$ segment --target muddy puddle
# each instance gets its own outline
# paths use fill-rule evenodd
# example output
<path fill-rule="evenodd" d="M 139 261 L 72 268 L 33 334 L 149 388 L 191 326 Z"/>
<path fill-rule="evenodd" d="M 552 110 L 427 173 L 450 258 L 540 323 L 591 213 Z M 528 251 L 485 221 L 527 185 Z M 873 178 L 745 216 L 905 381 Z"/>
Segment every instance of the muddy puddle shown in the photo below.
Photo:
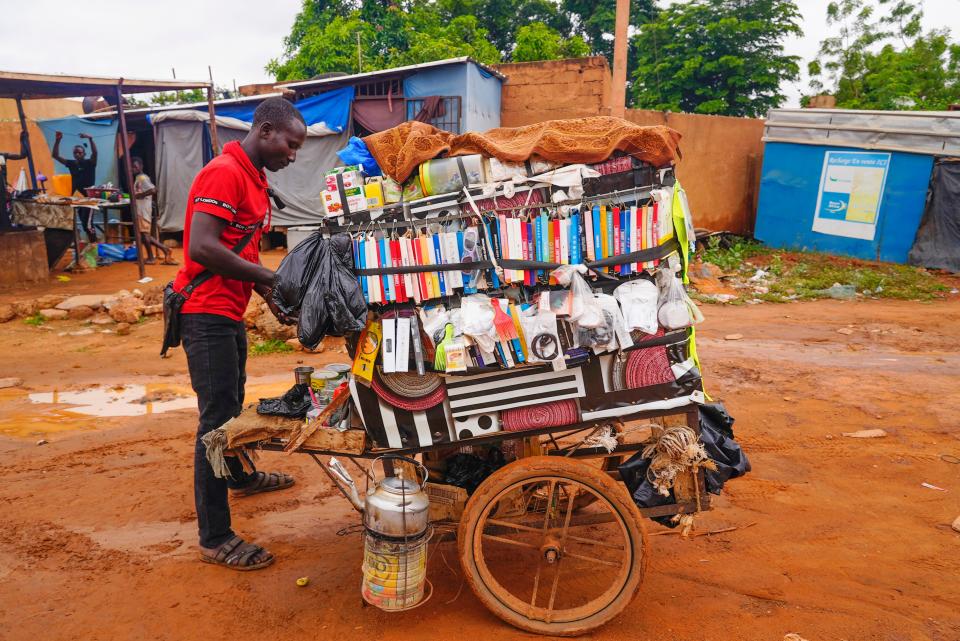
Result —
<path fill-rule="evenodd" d="M 95 429 L 123 424 L 124 419 L 163 414 L 183 410 L 196 412 L 197 404 L 196 398 L 190 386 L 166 383 L 146 383 L 140 384 L 99 385 L 81 389 L 55 390 L 31 392 L 23 390 L 0 390 L 0 435 L 23 438 L 43 437 L 62 432 Z M 283 394 L 289 386 L 287 382 L 273 381 L 247 385 L 247 400 Z"/>

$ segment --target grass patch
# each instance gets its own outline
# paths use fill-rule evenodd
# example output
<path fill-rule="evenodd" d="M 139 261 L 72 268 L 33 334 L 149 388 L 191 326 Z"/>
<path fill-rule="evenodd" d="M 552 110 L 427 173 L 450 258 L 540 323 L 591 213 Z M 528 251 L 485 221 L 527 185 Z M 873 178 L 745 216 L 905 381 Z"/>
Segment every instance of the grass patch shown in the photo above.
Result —
<path fill-rule="evenodd" d="M 747 260 L 757 256 L 767 255 L 771 253 L 770 249 L 765 247 L 756 241 L 737 237 L 731 243 L 724 243 L 720 236 L 711 236 L 707 242 L 707 246 L 702 252 L 702 260 L 716 265 L 726 272 L 739 270 Z"/>
<path fill-rule="evenodd" d="M 879 298 L 910 300 L 931 300 L 949 289 L 926 270 L 910 266 L 886 263 L 872 264 L 819 254 L 800 254 L 797 262 L 786 263 L 781 274 L 770 286 L 770 292 L 785 295 L 792 292 L 801 298 L 821 298 L 826 296 L 823 292 L 834 284 L 853 285 L 858 293 Z"/>
<path fill-rule="evenodd" d="M 36 313 L 28 317 L 24 318 L 24 323 L 34 326 L 38 327 L 44 324 L 46 320 L 41 314 Z"/>
<path fill-rule="evenodd" d="M 742 282 L 756 273 L 757 269 L 764 269 L 769 275 L 757 284 L 768 288 L 768 293 L 752 293 L 751 289 L 743 290 L 741 296 L 772 302 L 785 302 L 790 300 L 827 298 L 826 290 L 836 283 L 854 286 L 858 294 L 870 297 L 906 300 L 934 300 L 950 289 L 934 275 L 922 268 L 890 263 L 877 263 L 812 252 L 791 252 L 767 248 L 754 241 L 738 239 L 727 247 L 722 247 L 718 238 L 711 238 L 707 247 L 701 254 L 703 261 L 715 264 L 728 273 L 735 272 Z"/>
<path fill-rule="evenodd" d="M 249 347 L 249 355 L 256 356 L 279 353 L 284 353 L 293 352 L 294 348 L 283 341 L 278 339 L 269 339 L 255 343 Z"/>

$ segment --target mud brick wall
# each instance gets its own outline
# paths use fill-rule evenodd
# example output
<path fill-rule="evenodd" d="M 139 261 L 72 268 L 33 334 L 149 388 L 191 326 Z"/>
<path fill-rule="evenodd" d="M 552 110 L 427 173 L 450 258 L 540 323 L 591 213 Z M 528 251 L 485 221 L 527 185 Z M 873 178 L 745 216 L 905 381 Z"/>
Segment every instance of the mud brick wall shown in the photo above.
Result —
<path fill-rule="evenodd" d="M 753 231 L 763 151 L 762 135 L 765 121 L 759 119 L 627 109 L 626 119 L 641 125 L 665 125 L 674 129 L 682 135 L 680 146 L 682 158 L 677 165 L 677 175 L 687 193 L 696 227 L 717 231 L 728 231 L 750 235 Z"/>
<path fill-rule="evenodd" d="M 43 232 L 38 230 L 32 231 L 14 232 L 0 234 L 0 265 L 0 285 L 14 285 L 45 281 L 48 277 L 47 256 Z"/>
<path fill-rule="evenodd" d="M 82 114 L 82 104 L 80 100 L 58 99 L 46 100 L 24 100 L 23 104 L 36 171 L 50 177 L 54 174 L 54 165 L 50 150 L 42 133 L 35 121 Z M 16 102 L 11 99 L 0 99 L 0 151 L 20 153 L 20 125 Z M 9 161 L 7 173 L 9 184 L 15 184 L 21 168 L 27 169 L 29 182 L 29 172 L 27 159 Z M 62 155 L 69 158 L 72 150 L 66 147 L 61 149 Z"/>
<path fill-rule="evenodd" d="M 683 135 L 680 146 L 683 157 L 678 163 L 677 174 L 687 192 L 697 228 L 751 234 L 753 230 L 763 148 L 763 119 L 753 119 L 628 109 L 625 118 L 640 125 L 667 125 Z M 595 57 L 550 61 L 502 64 L 495 67 L 508 78 L 502 89 L 501 124 L 505 127 L 515 127 L 548 120 L 609 114 L 607 99 L 611 81 L 611 73 L 606 58 Z"/>
<path fill-rule="evenodd" d="M 595 57 L 495 65 L 496 69 L 508 77 L 503 86 L 501 102 L 501 127 L 515 127 L 547 120 L 602 115 L 608 115 L 606 104 L 611 78 L 610 68 L 604 56 Z"/>

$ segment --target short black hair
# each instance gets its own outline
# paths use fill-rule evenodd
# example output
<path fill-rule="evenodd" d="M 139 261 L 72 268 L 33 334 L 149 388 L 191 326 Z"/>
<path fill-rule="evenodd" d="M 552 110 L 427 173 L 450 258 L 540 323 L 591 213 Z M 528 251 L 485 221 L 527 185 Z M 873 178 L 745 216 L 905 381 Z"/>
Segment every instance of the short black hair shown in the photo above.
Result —
<path fill-rule="evenodd" d="M 134 163 L 139 162 L 143 167 L 143 161 L 141 157 L 137 156 L 132 156 L 131 159 L 131 165 Z"/>
<path fill-rule="evenodd" d="M 302 123 L 306 126 L 304 118 L 300 112 L 293 103 L 281 97 L 272 97 L 263 101 L 255 110 L 252 127 L 256 127 L 266 122 L 270 123 L 277 128 L 283 128 L 290 122 L 295 119 Z"/>

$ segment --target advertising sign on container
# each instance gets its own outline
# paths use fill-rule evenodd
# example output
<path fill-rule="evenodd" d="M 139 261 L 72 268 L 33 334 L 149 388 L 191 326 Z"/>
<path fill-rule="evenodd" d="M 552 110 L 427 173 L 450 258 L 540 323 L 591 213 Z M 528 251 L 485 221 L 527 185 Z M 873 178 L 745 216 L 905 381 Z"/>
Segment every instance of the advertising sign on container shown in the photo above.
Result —
<path fill-rule="evenodd" d="M 836 151 L 825 151 L 816 209 L 812 228 L 814 232 L 872 241 L 875 237 L 879 213 L 891 157 L 891 153 Z"/>

